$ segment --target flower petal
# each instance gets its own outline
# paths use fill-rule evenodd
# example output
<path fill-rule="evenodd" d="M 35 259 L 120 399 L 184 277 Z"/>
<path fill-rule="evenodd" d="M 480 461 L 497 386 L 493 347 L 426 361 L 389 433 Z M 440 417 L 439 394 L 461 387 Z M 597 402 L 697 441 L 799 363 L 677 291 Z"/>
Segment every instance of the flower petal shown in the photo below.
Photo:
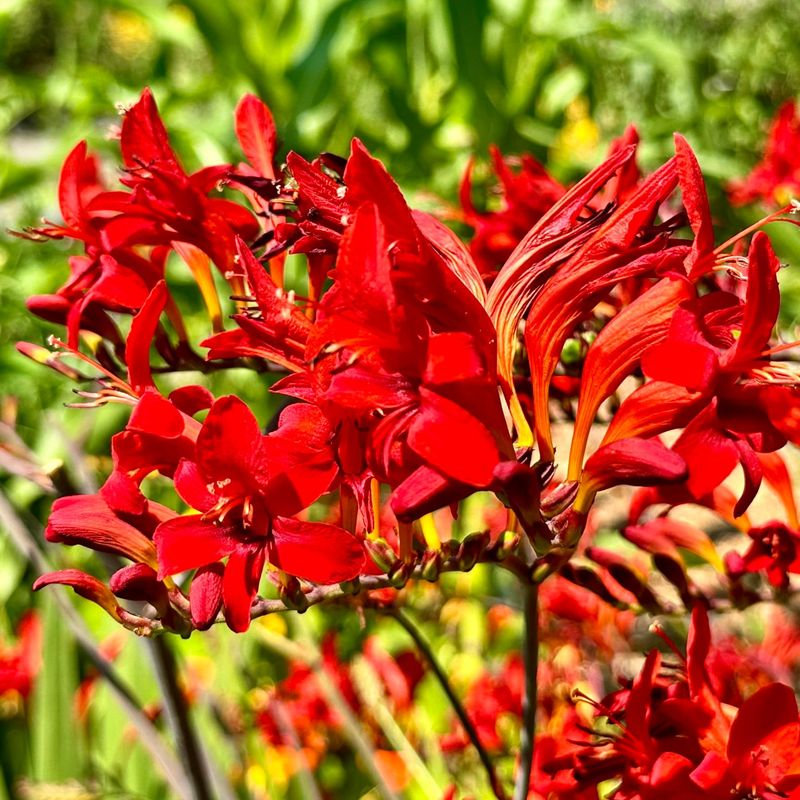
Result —
<path fill-rule="evenodd" d="M 269 547 L 269 560 L 271 564 L 298 578 L 321 584 L 330 584 L 351 580 L 360 574 L 365 562 L 365 554 L 363 546 L 353 535 L 341 528 L 325 523 L 310 522 L 281 517 L 273 520 L 273 542 Z"/>
<path fill-rule="evenodd" d="M 154 540 L 158 556 L 158 576 L 160 580 L 166 576 L 207 565 L 220 560 L 234 551 L 240 543 L 236 536 L 238 529 L 235 525 L 216 525 L 210 521 L 203 521 L 202 515 L 190 515 L 173 519 L 159 525 L 154 535 Z"/>

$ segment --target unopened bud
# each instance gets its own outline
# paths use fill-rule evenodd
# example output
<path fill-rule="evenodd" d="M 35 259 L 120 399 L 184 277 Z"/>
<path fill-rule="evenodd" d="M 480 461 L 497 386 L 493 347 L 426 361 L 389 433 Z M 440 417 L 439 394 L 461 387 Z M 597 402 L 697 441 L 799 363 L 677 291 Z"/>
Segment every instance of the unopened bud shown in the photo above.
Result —
<path fill-rule="evenodd" d="M 425 580 L 431 582 L 435 582 L 439 577 L 441 569 L 441 553 L 438 551 L 429 551 L 424 554 L 421 573 L 421 577 Z"/>
<path fill-rule="evenodd" d="M 512 531 L 503 531 L 498 537 L 491 550 L 493 558 L 498 561 L 503 561 L 516 551 L 521 539 L 520 535 Z"/>
<path fill-rule="evenodd" d="M 472 569 L 481 557 L 489 544 L 490 539 L 490 535 L 488 531 L 479 532 L 470 534 L 461 542 L 458 554 L 458 561 L 459 569 L 463 571 L 468 571 Z"/>
<path fill-rule="evenodd" d="M 541 499 L 541 509 L 542 513 L 545 517 L 550 518 L 562 512 L 570 505 L 574 502 L 579 486 L 579 482 L 575 481 L 569 481 L 559 485 Z"/>
<path fill-rule="evenodd" d="M 373 561 L 380 569 L 386 573 L 390 573 L 399 560 L 397 554 L 384 538 L 377 538 L 375 539 L 366 539 L 363 543 Z"/>
<path fill-rule="evenodd" d="M 348 581 L 342 582 L 339 584 L 342 591 L 346 594 L 353 595 L 357 595 L 361 590 L 361 585 L 360 581 L 358 577 Z"/>
<path fill-rule="evenodd" d="M 298 579 L 294 577 L 289 577 L 279 588 L 279 597 L 287 608 L 303 613 L 308 608 L 309 604 L 306 596 Z"/>
<path fill-rule="evenodd" d="M 412 563 L 398 561 L 389 573 L 388 576 L 391 586 L 398 589 L 403 588 L 407 583 L 411 576 L 414 566 Z"/>
<path fill-rule="evenodd" d="M 442 542 L 440 550 L 441 557 L 443 561 L 457 561 L 461 544 L 458 540 L 450 539 Z"/>

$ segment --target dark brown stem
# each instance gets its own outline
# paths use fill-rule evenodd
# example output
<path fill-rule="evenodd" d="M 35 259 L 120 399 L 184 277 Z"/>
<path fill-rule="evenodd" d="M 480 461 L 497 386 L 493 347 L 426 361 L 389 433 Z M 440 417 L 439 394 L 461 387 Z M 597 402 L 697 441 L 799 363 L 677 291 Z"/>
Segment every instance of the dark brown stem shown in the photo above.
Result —
<path fill-rule="evenodd" d="M 195 800 L 211 800 L 214 796 L 211 789 L 208 766 L 190 718 L 186 700 L 177 682 L 177 664 L 168 643 L 164 637 L 156 637 L 148 641 L 155 668 L 155 673 L 162 692 L 168 719 L 174 733 L 177 747 L 191 783 Z"/>

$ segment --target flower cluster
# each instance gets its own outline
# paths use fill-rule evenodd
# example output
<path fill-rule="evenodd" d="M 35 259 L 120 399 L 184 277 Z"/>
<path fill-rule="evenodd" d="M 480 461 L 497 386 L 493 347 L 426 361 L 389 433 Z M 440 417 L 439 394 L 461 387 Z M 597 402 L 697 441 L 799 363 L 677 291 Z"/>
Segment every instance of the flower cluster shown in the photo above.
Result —
<path fill-rule="evenodd" d="M 29 236 L 77 239 L 85 252 L 70 259 L 71 278 L 56 294 L 30 299 L 31 311 L 68 328 L 54 353 L 24 342 L 21 351 L 79 380 L 86 378 L 63 361 L 77 356 L 99 373 L 96 391 L 81 390 L 88 406 L 114 402 L 130 405 L 129 423 L 111 442 L 113 469 L 98 494 L 57 499 L 46 530 L 48 540 L 82 545 L 127 559 L 106 583 L 71 569 L 42 576 L 36 586 L 63 582 L 102 605 L 116 620 L 137 631 L 204 629 L 222 615 L 232 629 L 243 632 L 265 601 L 255 601 L 265 571 L 285 605 L 299 608 L 328 597 L 324 587 L 344 583 L 348 592 L 403 584 L 408 579 L 493 559 L 528 582 L 562 569 L 578 545 L 597 493 L 621 483 L 648 487 L 670 502 L 707 502 L 739 464 L 746 484 L 731 514 L 743 515 L 763 480 L 763 455 L 798 440 L 796 378 L 786 362 L 771 361 L 779 302 L 777 259 L 764 232 L 755 233 L 745 253 L 739 236 L 717 246 L 703 180 L 688 142 L 676 135 L 675 156 L 643 179 L 635 163 L 637 137 L 632 129 L 613 146 L 607 159 L 571 188 L 561 187 L 529 160 L 515 176 L 496 152 L 494 165 L 505 187 L 505 209 L 480 215 L 471 207 L 469 177 L 461 188 L 468 217 L 478 230 L 469 250 L 439 219 L 411 208 L 386 170 L 357 139 L 346 159 L 324 154 L 310 162 L 293 151 L 280 164 L 272 114 L 255 96 L 244 97 L 235 113 L 235 128 L 248 164 L 211 166 L 189 175 L 174 153 L 149 90 L 124 114 L 120 134 L 125 192 L 101 185 L 96 161 L 82 142 L 67 156 L 58 193 L 64 222 L 34 229 Z M 216 398 L 205 387 L 187 383 L 165 394 L 160 374 L 244 366 L 280 377 L 269 390 L 286 405 L 268 424 L 235 395 Z M 501 530 L 458 542 L 430 514 L 488 490 L 508 509 Z M 171 252 L 191 270 L 210 317 L 205 360 L 197 353 L 164 275 Z M 554 399 L 574 418 L 565 475 L 557 472 Z M 619 405 L 599 447 L 586 458 L 589 435 L 609 399 Z M 289 286 L 285 263 L 289 253 L 308 266 L 302 284 Z M 153 500 L 153 475 L 172 484 L 174 501 L 167 506 Z M 221 282 L 228 286 L 234 327 L 224 330 Z M 579 373 L 562 357 L 572 341 L 580 342 Z M 119 600 L 144 601 L 153 612 L 134 615 Z M 658 437 L 669 431 L 682 431 L 669 449 Z M 743 569 L 760 563 L 754 550 Z"/>
<path fill-rule="evenodd" d="M 606 721 L 606 726 L 594 740 L 554 760 L 544 768 L 553 774 L 569 771 L 575 789 L 563 797 L 595 797 L 597 784 L 614 778 L 619 782 L 612 796 L 621 799 L 660 798 L 797 798 L 800 785 L 800 721 L 795 694 L 788 685 L 769 681 L 744 700 L 737 681 L 737 665 L 727 665 L 712 651 L 709 622 L 705 610 L 698 606 L 692 616 L 686 658 L 671 644 L 679 663 L 666 665 L 660 652 L 653 649 L 633 683 L 594 703 L 596 719 Z"/>

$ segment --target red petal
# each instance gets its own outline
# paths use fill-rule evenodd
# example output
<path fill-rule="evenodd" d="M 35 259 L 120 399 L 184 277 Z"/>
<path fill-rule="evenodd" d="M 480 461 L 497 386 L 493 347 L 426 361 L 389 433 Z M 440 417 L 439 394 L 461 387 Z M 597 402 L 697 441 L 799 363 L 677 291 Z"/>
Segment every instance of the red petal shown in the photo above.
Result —
<path fill-rule="evenodd" d="M 203 521 L 201 515 L 190 515 L 170 520 L 159 525 L 154 535 L 154 540 L 158 556 L 158 576 L 160 580 L 166 576 L 207 565 L 220 560 L 234 551 L 239 546 L 238 529 L 235 525 L 217 525 L 209 521 Z"/>
<path fill-rule="evenodd" d="M 269 562 L 296 577 L 316 583 L 329 584 L 351 580 L 360 574 L 365 562 L 365 553 L 362 545 L 352 534 L 336 526 L 324 523 L 308 522 L 290 518 L 276 518 L 273 524 L 274 543 L 269 547 Z"/>
<path fill-rule="evenodd" d="M 178 410 L 189 416 L 193 416 L 199 412 L 209 409 L 214 401 L 214 395 L 205 387 L 197 385 L 186 385 L 173 390 L 168 397 L 169 402 L 175 406 Z"/>
<path fill-rule="evenodd" d="M 672 448 L 683 457 L 689 469 L 687 484 L 689 490 L 695 498 L 701 498 L 713 491 L 731 473 L 738 461 L 738 450 L 733 441 L 713 426 L 713 408 L 701 417 L 697 417 L 684 431 Z"/>
<path fill-rule="evenodd" d="M 80 596 L 98 604 L 116 620 L 121 621 L 118 609 L 119 607 L 115 597 L 107 586 L 92 576 L 75 569 L 67 569 L 41 575 L 33 584 L 33 590 L 37 591 L 46 586 L 55 584 L 69 586 Z"/>
<path fill-rule="evenodd" d="M 684 479 L 687 473 L 686 461 L 679 454 L 655 440 L 633 439 L 627 439 L 600 447 L 586 462 L 581 480 L 583 484 L 593 491 L 599 491 L 621 484 L 636 486 L 648 486 L 664 482 L 672 482 Z"/>
<path fill-rule="evenodd" d="M 513 358 L 519 324 L 545 279 L 555 269 L 557 262 L 549 257 L 563 249 L 571 254 L 581 241 L 574 230 L 579 224 L 577 220 L 589 202 L 610 179 L 612 175 L 634 157 L 635 147 L 629 146 L 612 155 L 570 189 L 530 230 L 509 257 L 498 274 L 489 292 L 486 307 L 498 333 L 498 369 L 508 386 L 512 386 Z"/>
<path fill-rule="evenodd" d="M 202 512 L 210 511 L 216 504 L 219 498 L 207 489 L 207 484 L 196 463 L 186 459 L 181 459 L 175 471 L 173 478 L 175 490 L 179 497 L 192 508 Z"/>
<path fill-rule="evenodd" d="M 277 138 L 275 123 L 269 108 L 254 94 L 245 94 L 238 103 L 235 112 L 235 131 L 241 147 L 249 162 L 264 177 L 272 180 L 275 176 L 274 166 Z"/>
<path fill-rule="evenodd" d="M 156 554 L 152 542 L 141 532 L 115 515 L 104 499 L 98 495 L 77 495 L 58 499 L 54 502 L 45 534 L 48 541 L 65 543 L 69 545 L 79 544 L 97 551 L 122 555 L 136 562 L 156 566 Z"/>
<path fill-rule="evenodd" d="M 760 231 L 753 236 L 748 255 L 748 266 L 747 287 L 740 335 L 723 359 L 723 366 L 735 362 L 747 362 L 760 356 L 761 352 L 767 348 L 780 309 L 780 295 L 776 273 L 781 265 L 773 250 L 768 237 L 764 232 Z"/>
<path fill-rule="evenodd" d="M 160 317 L 166 305 L 169 294 L 164 281 L 159 281 L 149 294 L 141 310 L 133 319 L 126 345 L 126 361 L 128 368 L 128 380 L 131 385 L 138 393 L 142 393 L 145 389 L 154 386 L 152 379 L 150 364 L 150 349 Z"/>
<path fill-rule="evenodd" d="M 742 705 L 731 726 L 727 751 L 729 760 L 757 753 L 761 745 L 772 734 L 785 726 L 798 725 L 798 709 L 795 694 L 791 687 L 780 683 L 772 683 L 761 688 Z M 770 760 L 776 756 L 795 756 L 798 734 L 794 732 L 793 752 L 782 754 L 767 750 Z"/>
<path fill-rule="evenodd" d="M 642 357 L 642 368 L 646 375 L 656 381 L 667 382 L 684 387 L 692 391 L 703 390 L 710 386 L 718 370 L 719 360 L 716 351 L 699 343 L 671 338 L 647 350 Z"/>
<path fill-rule="evenodd" d="M 189 595 L 191 620 L 195 628 L 204 631 L 212 626 L 222 607 L 223 599 L 222 595 L 224 566 L 220 563 L 215 563 L 198 569 L 192 579 Z"/>
<path fill-rule="evenodd" d="M 587 439 L 598 409 L 603 401 L 612 394 L 631 371 L 643 352 L 666 338 L 675 308 L 692 294 L 692 287 L 685 279 L 675 276 L 665 278 L 637 298 L 610 321 L 591 345 L 583 367 L 581 389 L 570 454 L 569 479 L 576 480 L 579 476 Z"/>
<path fill-rule="evenodd" d="M 263 437 L 257 421 L 247 405 L 236 396 L 230 395 L 221 398 L 215 402 L 207 416 L 197 440 L 197 463 L 207 482 L 219 482 L 220 494 L 227 497 L 243 496 L 257 493 L 266 481 L 268 467 L 262 444 Z"/>
<path fill-rule="evenodd" d="M 603 440 L 604 445 L 618 440 L 637 437 L 648 438 L 673 429 L 685 427 L 709 400 L 704 394 L 690 392 L 682 386 L 660 381 L 651 381 L 638 388 L 624 400 L 614 416 Z"/>
<path fill-rule="evenodd" d="M 232 553 L 225 567 L 222 584 L 225 620 L 229 627 L 236 632 L 245 632 L 250 626 L 250 610 L 257 591 L 265 560 L 265 548 L 258 546 L 249 546 L 238 549 Z"/>
<path fill-rule="evenodd" d="M 169 603 L 166 587 L 158 580 L 156 572 L 148 566 L 143 564 L 133 564 L 116 571 L 109 580 L 109 587 L 115 596 L 125 599 L 148 602 L 153 605 L 161 615 L 167 610 Z"/>
<path fill-rule="evenodd" d="M 120 144 L 126 167 L 133 169 L 147 168 L 154 164 L 181 169 L 170 145 L 167 133 L 159 114 L 155 101 L 149 88 L 145 88 L 138 102 L 127 111 L 123 120 L 121 131 Z"/>
<path fill-rule="evenodd" d="M 473 492 L 473 488 L 444 476 L 438 471 L 426 465 L 421 465 L 393 491 L 391 498 L 391 507 L 400 522 L 410 522 L 430 512 L 447 506 L 464 498 Z"/>
<path fill-rule="evenodd" d="M 59 205 L 64 222 L 71 228 L 80 229 L 83 222 L 83 206 L 82 191 L 87 162 L 91 168 L 95 162 L 91 157 L 87 158 L 87 146 L 85 141 L 80 141 L 66 157 L 62 167 L 59 183 Z"/>
<path fill-rule="evenodd" d="M 674 137 L 680 187 L 683 201 L 695 239 L 692 248 L 692 252 L 687 260 L 686 265 L 689 275 L 693 277 L 706 271 L 713 266 L 713 261 L 708 264 L 708 257 L 713 256 L 714 242 L 714 233 L 707 193 L 701 170 L 694 153 L 684 137 L 676 132 Z"/>
<path fill-rule="evenodd" d="M 479 378 L 487 376 L 487 371 L 473 337 L 465 332 L 455 331 L 431 335 L 428 340 L 427 359 L 423 382 L 432 386 Z"/>
<path fill-rule="evenodd" d="M 690 695 L 695 699 L 705 692 L 708 680 L 706 665 L 711 645 L 711 636 L 708 615 L 703 605 L 697 604 L 693 609 L 686 647 L 687 651 L 686 671 Z"/>
<path fill-rule="evenodd" d="M 476 486 L 486 487 L 493 481 L 493 470 L 501 458 L 494 438 L 481 421 L 452 401 L 435 392 L 428 390 L 424 386 L 419 389 L 421 401 L 418 412 L 414 416 L 408 431 L 408 444 L 417 454 L 431 465 L 453 479 Z"/>

